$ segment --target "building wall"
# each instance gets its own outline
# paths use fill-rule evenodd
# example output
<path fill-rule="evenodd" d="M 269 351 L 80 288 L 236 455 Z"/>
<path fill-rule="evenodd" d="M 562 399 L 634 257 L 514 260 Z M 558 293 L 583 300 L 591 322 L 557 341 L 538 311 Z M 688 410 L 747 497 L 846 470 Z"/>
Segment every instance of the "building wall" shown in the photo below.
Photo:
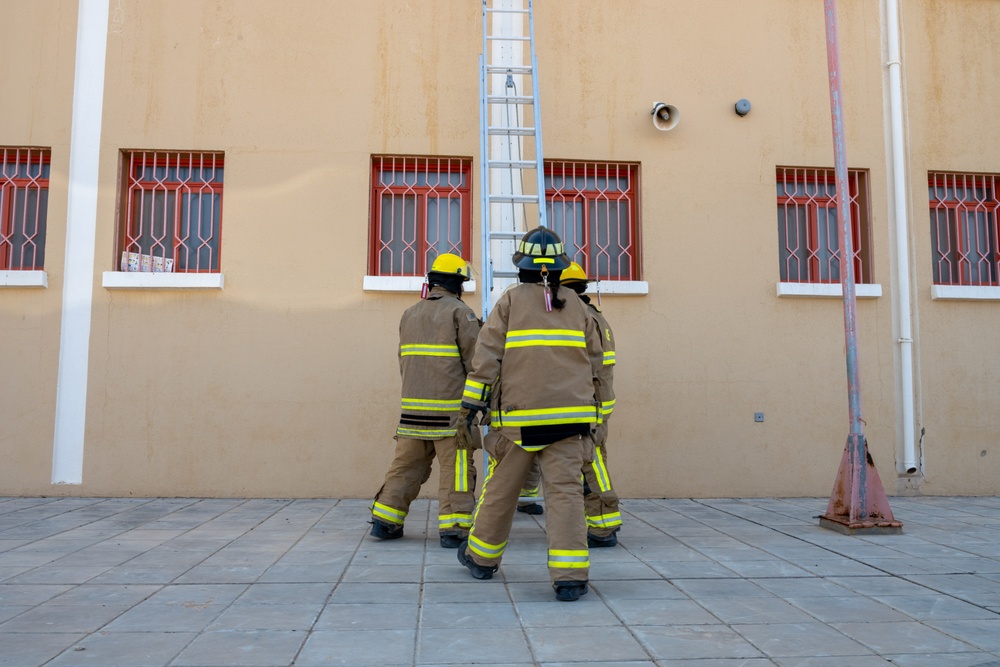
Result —
<path fill-rule="evenodd" d="M 50 484 L 77 3 L 45 0 L 0 7 L 4 98 L 19 104 L 0 104 L 0 144 L 52 147 L 46 289 L 0 290 L 3 429 L 0 438 L 0 494 L 365 497 L 375 494 L 392 453 L 399 384 L 396 356 L 398 316 L 418 295 L 365 291 L 371 154 L 478 156 L 478 55 L 481 50 L 480 2 L 448 0 L 272 3 L 259 0 L 128 0 L 112 3 L 108 39 L 83 485 Z M 849 429 L 841 299 L 779 297 L 774 181 L 775 166 L 833 167 L 822 4 L 788 0 L 764 2 L 641 0 L 619 3 L 537 0 L 535 12 L 546 158 L 640 162 L 643 278 L 649 294 L 601 299 L 618 341 L 617 406 L 609 440 L 615 482 L 624 497 L 829 495 Z M 999 492 L 997 350 L 985 342 L 1000 321 L 998 303 L 931 301 L 926 170 L 997 172 L 997 128 L 982 121 L 1000 100 L 989 74 L 997 71 L 999 7 L 973 0 L 910 0 L 903 8 L 919 428 L 925 428 L 923 474 L 898 481 L 899 393 L 884 72 L 882 2 L 839 1 L 848 166 L 870 170 L 874 278 L 883 296 L 857 302 L 865 433 L 888 493 L 993 494 Z M 226 159 L 221 262 L 226 287 L 208 291 L 115 290 L 102 287 L 102 273 L 113 269 L 119 162 L 121 149 L 220 150 Z M 681 123 L 669 133 L 655 131 L 649 113 L 655 100 L 681 108 Z M 732 109 L 740 97 L 754 106 L 742 119 Z"/>

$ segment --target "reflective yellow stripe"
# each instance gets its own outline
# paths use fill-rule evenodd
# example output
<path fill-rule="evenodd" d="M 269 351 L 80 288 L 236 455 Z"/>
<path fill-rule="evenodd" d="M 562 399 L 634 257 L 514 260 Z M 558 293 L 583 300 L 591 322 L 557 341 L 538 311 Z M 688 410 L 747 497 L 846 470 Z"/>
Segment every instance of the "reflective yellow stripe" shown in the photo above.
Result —
<path fill-rule="evenodd" d="M 594 405 L 589 406 L 579 406 L 521 410 L 512 410 L 508 412 L 493 411 L 492 418 L 497 424 L 501 423 L 505 426 L 533 426 L 578 423 L 601 423 Z"/>
<path fill-rule="evenodd" d="M 401 406 L 403 411 L 414 410 L 443 411 L 458 411 L 461 406 L 461 399 L 447 400 L 426 399 L 418 398 L 404 398 L 401 399 Z"/>
<path fill-rule="evenodd" d="M 588 550 L 548 550 L 548 567 L 553 568 L 577 569 L 590 567 Z"/>
<path fill-rule="evenodd" d="M 468 544 L 470 551 L 484 558 L 491 559 L 499 559 L 502 555 L 505 549 L 506 541 L 498 545 L 488 544 L 479 539 L 475 535 L 469 534 L 469 544 Z"/>
<path fill-rule="evenodd" d="M 463 393 L 463 397 L 482 403 L 485 402 L 485 396 L 489 393 L 490 385 L 483 384 L 467 378 Z"/>
<path fill-rule="evenodd" d="M 407 511 L 398 510 L 375 501 L 372 506 L 372 515 L 378 518 L 397 525 L 403 525 Z"/>
<path fill-rule="evenodd" d="M 605 417 L 611 414 L 616 404 L 616 400 L 611 400 L 602 402 L 602 413 Z"/>
<path fill-rule="evenodd" d="M 456 513 L 445 515 L 439 515 L 439 530 L 446 530 L 450 528 L 457 527 L 467 529 L 472 526 L 472 515 L 468 513 Z"/>
<path fill-rule="evenodd" d="M 609 351 L 604 353 L 603 365 L 615 365 L 616 359 L 615 351 Z"/>
<path fill-rule="evenodd" d="M 602 493 L 611 490 L 611 485 L 609 476 L 603 456 L 602 448 L 599 445 L 595 450 L 595 455 L 594 460 L 591 465 L 597 480 L 599 489 Z"/>
<path fill-rule="evenodd" d="M 609 528 L 621 526 L 622 522 L 620 512 L 615 512 L 609 514 L 594 516 L 587 516 L 587 526 L 593 528 Z"/>
<path fill-rule="evenodd" d="M 489 482 L 492 477 L 497 465 L 499 461 L 494 457 L 490 456 L 488 459 L 488 463 L 481 491 L 477 501 L 473 516 L 473 523 L 474 523 L 480 507 L 486 495 Z"/>
<path fill-rule="evenodd" d="M 530 243 L 521 241 L 519 245 L 519 251 L 523 254 L 531 256 L 542 256 L 544 253 L 543 245 L 538 243 Z M 559 255 L 564 253 L 564 244 L 560 242 L 545 244 L 550 250 L 551 254 Z"/>
<path fill-rule="evenodd" d="M 522 488 L 520 492 L 520 497 L 538 497 L 540 491 L 539 487 L 535 487 L 530 489 Z"/>
<path fill-rule="evenodd" d="M 455 459 L 455 467 L 454 490 L 458 492 L 469 492 L 468 460 L 468 451 L 464 449 L 457 449 Z"/>
<path fill-rule="evenodd" d="M 400 356 L 428 356 L 457 357 L 461 356 L 457 345 L 419 344 L 402 344 L 400 347 Z"/>
<path fill-rule="evenodd" d="M 400 426 L 396 430 L 396 434 L 405 437 L 428 440 L 433 439 L 440 439 L 457 435 L 457 429 L 423 429 L 408 427 L 405 428 Z"/>
<path fill-rule="evenodd" d="M 531 329 L 527 330 L 511 330 L 506 334 L 505 348 L 513 348 L 537 346 L 568 347 L 586 348 L 586 341 L 584 332 L 579 330 L 555 329 Z"/>

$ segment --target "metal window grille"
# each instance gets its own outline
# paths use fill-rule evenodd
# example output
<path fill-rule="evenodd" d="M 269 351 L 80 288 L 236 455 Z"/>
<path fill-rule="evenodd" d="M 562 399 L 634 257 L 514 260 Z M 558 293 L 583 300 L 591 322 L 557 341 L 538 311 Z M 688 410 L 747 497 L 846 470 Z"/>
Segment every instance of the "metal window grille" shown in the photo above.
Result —
<path fill-rule="evenodd" d="M 837 211 L 835 170 L 831 169 L 777 167 L 776 175 L 778 236 L 780 267 L 780 280 L 784 282 L 831 283 L 840 282 L 840 225 Z M 849 170 L 847 190 L 850 213 L 855 282 L 871 284 L 872 278 L 868 178 L 865 170 Z"/>
<path fill-rule="evenodd" d="M 223 153 L 147 151 L 127 151 L 122 153 L 123 190 L 119 224 L 119 251 L 122 271 L 183 272 L 219 272 L 224 165 Z"/>
<path fill-rule="evenodd" d="M 998 219 L 997 176 L 980 174 L 929 173 L 929 195 L 933 280 L 934 284 L 947 285 L 1000 286 L 1000 252 L 998 248 Z"/>
<path fill-rule="evenodd" d="M 372 179 L 369 275 L 392 276 L 423 276 L 439 254 L 451 253 L 470 260 L 472 214 L 471 199 L 472 158 L 393 156 L 372 156 Z"/>
<path fill-rule="evenodd" d="M 44 266 L 48 190 L 50 169 L 50 150 L 38 148 L 6 147 L 0 149 L 0 270 L 41 270 Z"/>
<path fill-rule="evenodd" d="M 638 165 L 630 163 L 587 162 L 545 160 L 545 204 L 550 226 L 559 234 L 570 257 L 581 265 L 591 279 L 608 280 L 637 280 L 639 276 L 638 212 L 639 174 Z"/>

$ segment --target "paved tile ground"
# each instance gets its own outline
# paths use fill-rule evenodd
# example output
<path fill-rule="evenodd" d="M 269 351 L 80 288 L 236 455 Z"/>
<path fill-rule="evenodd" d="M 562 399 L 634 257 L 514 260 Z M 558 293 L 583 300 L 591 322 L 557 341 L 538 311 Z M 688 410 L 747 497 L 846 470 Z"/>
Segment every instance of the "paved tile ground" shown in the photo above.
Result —
<path fill-rule="evenodd" d="M 845 536 L 819 527 L 816 517 L 825 510 L 826 499 L 625 500 L 622 504 L 625 525 L 618 548 L 592 550 L 591 592 L 577 603 L 557 603 L 546 580 L 544 518 L 518 514 L 501 572 L 492 581 L 474 581 L 450 551 L 438 547 L 434 501 L 420 500 L 410 509 L 403 540 L 381 543 L 367 536 L 367 500 L 0 498 L 0 666 L 203 667 L 490 665 L 494 667 L 582 665 L 688 667 L 1000 667 L 1000 498 L 890 498 L 895 516 L 905 524 L 902 535 Z"/>

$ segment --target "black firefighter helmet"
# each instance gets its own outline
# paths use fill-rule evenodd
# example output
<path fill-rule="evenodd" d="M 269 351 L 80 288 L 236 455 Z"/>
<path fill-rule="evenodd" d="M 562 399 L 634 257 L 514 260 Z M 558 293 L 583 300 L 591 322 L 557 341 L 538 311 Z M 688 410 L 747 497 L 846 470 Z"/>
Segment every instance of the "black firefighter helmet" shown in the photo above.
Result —
<path fill-rule="evenodd" d="M 562 271 L 570 266 L 571 261 L 565 253 L 563 244 L 559 236 L 551 229 L 540 226 L 527 232 L 520 241 L 517 250 L 512 257 L 513 264 L 520 269 L 535 271 L 541 271 L 544 266 L 550 271 Z"/>

